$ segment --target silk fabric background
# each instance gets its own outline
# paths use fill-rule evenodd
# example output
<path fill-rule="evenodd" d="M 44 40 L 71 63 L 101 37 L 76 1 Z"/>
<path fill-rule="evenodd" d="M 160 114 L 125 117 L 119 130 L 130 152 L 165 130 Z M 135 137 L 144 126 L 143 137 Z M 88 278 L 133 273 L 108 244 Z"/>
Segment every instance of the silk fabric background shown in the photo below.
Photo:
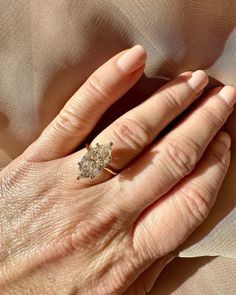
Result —
<path fill-rule="evenodd" d="M 140 44 L 144 46 L 148 54 L 147 64 L 145 74 L 135 87 L 124 96 L 119 103 L 106 114 L 94 132 L 95 134 L 120 114 L 140 102 L 169 79 L 186 70 L 205 69 L 211 78 L 208 88 L 224 83 L 236 85 L 236 0 L 226 0 L 190 1 L 184 0 L 51 0 L 46 1 L 40 0 L 0 0 L 0 167 L 3 167 L 23 151 L 40 133 L 43 129 L 59 111 L 67 100 L 96 68 L 116 53 L 133 45 Z M 236 113 L 234 112 L 224 128 L 232 135 L 232 165 L 216 203 L 207 219 L 176 253 L 179 257 L 170 264 L 157 281 L 151 295 L 181 294 L 185 295 L 210 294 L 232 295 L 236 293 L 236 166 Z"/>

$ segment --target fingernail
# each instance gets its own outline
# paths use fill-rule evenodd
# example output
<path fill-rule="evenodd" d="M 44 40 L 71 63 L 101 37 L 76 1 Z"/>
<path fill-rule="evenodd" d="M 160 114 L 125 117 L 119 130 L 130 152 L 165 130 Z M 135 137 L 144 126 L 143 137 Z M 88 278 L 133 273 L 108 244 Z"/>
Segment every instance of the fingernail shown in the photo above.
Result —
<path fill-rule="evenodd" d="M 221 131 L 218 135 L 218 141 L 225 145 L 229 150 L 231 146 L 231 138 L 229 134 L 225 132 Z"/>
<path fill-rule="evenodd" d="M 143 47 L 139 45 L 136 45 L 130 49 L 126 52 L 119 58 L 117 62 L 117 66 L 123 71 L 128 74 L 130 74 L 134 72 L 144 64 L 146 60 L 146 53 Z"/>
<path fill-rule="evenodd" d="M 187 82 L 192 89 L 193 89 L 196 94 L 202 90 L 208 83 L 209 80 L 207 74 L 202 70 L 198 70 L 194 72 L 193 72 L 190 78 Z"/>
<path fill-rule="evenodd" d="M 228 86 L 225 86 L 220 90 L 218 94 L 221 98 L 225 100 L 225 102 L 230 106 L 228 107 L 232 107 L 235 104 L 236 100 L 236 88 L 232 86 L 226 85 Z"/>

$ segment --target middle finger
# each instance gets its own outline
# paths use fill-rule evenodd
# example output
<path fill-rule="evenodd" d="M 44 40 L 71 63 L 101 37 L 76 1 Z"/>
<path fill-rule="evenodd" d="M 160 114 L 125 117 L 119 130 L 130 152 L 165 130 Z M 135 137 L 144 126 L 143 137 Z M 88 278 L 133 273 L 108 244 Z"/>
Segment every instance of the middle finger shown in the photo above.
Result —
<path fill-rule="evenodd" d="M 91 146 L 95 146 L 96 143 L 103 144 L 113 142 L 112 160 L 110 162 L 110 166 L 114 169 L 119 171 L 123 169 L 152 142 L 155 138 L 169 123 L 186 109 L 191 103 L 197 99 L 208 82 L 207 74 L 203 70 L 198 70 L 193 73 L 189 72 L 183 73 L 173 80 L 165 84 L 148 99 L 138 106 L 124 114 L 104 130 L 92 141 Z M 89 184 L 93 184 L 101 182 L 112 176 L 106 172 L 102 172 L 99 176 L 92 180 L 87 181 Z M 73 163 L 79 160 L 83 156 L 86 151 L 82 150 L 72 155 L 71 155 Z M 74 180 L 76 175 L 72 175 Z"/>
<path fill-rule="evenodd" d="M 129 207 L 135 202 L 137 211 L 141 211 L 146 207 L 161 197 L 173 187 L 177 183 L 187 175 L 191 173 L 210 142 L 215 135 L 221 128 L 233 110 L 233 106 L 236 101 L 236 89 L 231 86 L 226 86 L 222 88 L 218 87 L 209 92 L 208 94 L 191 113 L 187 114 L 175 128 L 164 136 L 161 140 L 151 146 L 142 157 L 138 158 L 135 162 L 117 176 L 121 179 L 123 179 L 123 183 L 132 180 L 129 184 L 123 186 L 124 191 L 124 195 L 130 197 L 124 199 L 120 202 L 121 206 Z M 110 182 L 117 181 L 114 177 Z"/>

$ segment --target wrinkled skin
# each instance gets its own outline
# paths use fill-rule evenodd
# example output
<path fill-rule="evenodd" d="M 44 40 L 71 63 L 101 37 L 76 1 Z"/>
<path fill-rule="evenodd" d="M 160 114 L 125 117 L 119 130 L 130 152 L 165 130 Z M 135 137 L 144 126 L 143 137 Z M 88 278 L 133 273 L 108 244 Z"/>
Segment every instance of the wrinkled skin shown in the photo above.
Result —
<path fill-rule="evenodd" d="M 207 93 L 173 129 L 157 141 L 154 140 L 163 129 L 197 99 L 208 82 L 207 76 L 203 71 L 183 73 L 163 86 L 142 104 L 120 117 L 97 136 L 90 145 L 113 142 L 111 166 L 120 172 L 114 177 L 105 170 L 93 179 L 78 179 L 78 161 L 85 155 L 86 149 L 74 152 L 75 148 L 85 140 L 107 108 L 117 100 L 136 83 L 143 73 L 146 55 L 140 47 L 136 54 L 136 68 L 127 74 L 116 62 L 127 50 L 116 55 L 92 74 L 76 93 L 72 96 L 59 114 L 26 151 L 0 172 L 0 278 L 1 294 L 81 294 L 85 295 L 132 294 L 142 295 L 147 293 L 167 263 L 174 259 L 170 252 L 178 247 L 207 216 L 214 202 L 230 163 L 230 137 L 226 132 L 219 131 L 232 111 L 233 101 L 236 91 L 232 86 L 218 87 Z M 198 76 L 198 83 L 187 82 L 193 75 Z"/>

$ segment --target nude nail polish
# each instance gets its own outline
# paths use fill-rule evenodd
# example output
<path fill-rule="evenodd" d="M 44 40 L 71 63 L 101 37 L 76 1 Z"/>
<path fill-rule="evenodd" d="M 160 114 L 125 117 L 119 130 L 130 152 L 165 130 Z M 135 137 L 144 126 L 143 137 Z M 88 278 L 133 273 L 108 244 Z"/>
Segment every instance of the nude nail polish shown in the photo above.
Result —
<path fill-rule="evenodd" d="M 235 105 L 236 99 L 236 88 L 232 86 L 226 85 L 228 86 L 225 86 L 220 90 L 218 94 L 229 106 L 229 107 L 233 107 L 234 103 Z"/>
<path fill-rule="evenodd" d="M 117 66 L 124 72 L 128 74 L 130 74 L 134 72 L 144 64 L 146 60 L 146 53 L 143 47 L 139 45 L 136 45 L 130 49 L 126 52 L 119 58 L 117 62 Z"/>
<path fill-rule="evenodd" d="M 206 73 L 202 70 L 198 70 L 194 72 L 193 72 L 190 78 L 187 82 L 192 89 L 193 89 L 196 94 L 200 92 L 208 83 L 209 79 Z"/>

